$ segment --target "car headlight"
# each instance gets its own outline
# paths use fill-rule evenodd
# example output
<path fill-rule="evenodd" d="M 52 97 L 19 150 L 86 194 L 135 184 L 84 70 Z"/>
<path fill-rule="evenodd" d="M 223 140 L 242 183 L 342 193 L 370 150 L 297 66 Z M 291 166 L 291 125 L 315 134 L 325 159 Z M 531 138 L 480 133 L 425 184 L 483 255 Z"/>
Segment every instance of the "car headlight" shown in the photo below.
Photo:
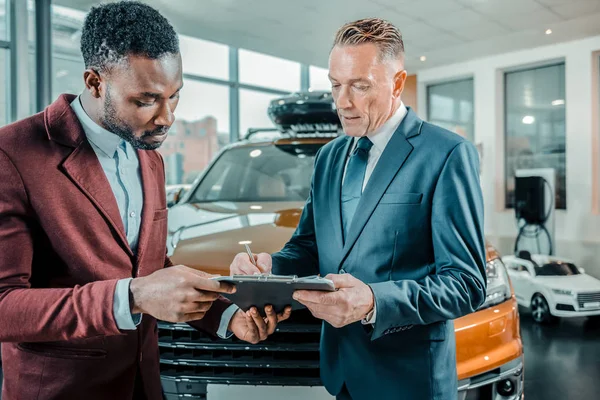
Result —
<path fill-rule="evenodd" d="M 487 308 L 502 303 L 511 297 L 511 293 L 508 275 L 505 267 L 501 259 L 497 258 L 492 260 L 486 264 L 487 289 L 486 294 L 486 299 L 484 303 L 480 308 L 481 309 Z"/>
<path fill-rule="evenodd" d="M 573 291 L 569 290 L 561 289 L 552 289 L 552 292 L 558 295 L 573 296 Z"/>

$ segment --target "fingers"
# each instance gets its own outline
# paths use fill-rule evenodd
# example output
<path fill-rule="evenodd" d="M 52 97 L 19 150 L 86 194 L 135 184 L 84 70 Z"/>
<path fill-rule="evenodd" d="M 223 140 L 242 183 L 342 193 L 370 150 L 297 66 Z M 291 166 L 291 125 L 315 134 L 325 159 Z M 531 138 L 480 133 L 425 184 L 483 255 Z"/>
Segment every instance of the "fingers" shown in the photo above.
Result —
<path fill-rule="evenodd" d="M 329 274 L 324 278 L 331 280 L 334 284 L 336 289 L 343 288 L 349 288 L 357 286 L 356 283 L 357 279 L 350 274 L 346 273 L 347 274 Z"/>
<path fill-rule="evenodd" d="M 338 299 L 338 292 L 330 292 L 307 290 L 298 290 L 294 292 L 293 297 L 295 300 L 305 305 L 308 303 L 327 305 L 333 305 L 337 303 Z"/>
<path fill-rule="evenodd" d="M 191 283 L 196 290 L 213 292 L 220 293 L 235 293 L 235 286 L 229 283 L 223 282 L 218 281 L 197 276 Z"/>
<path fill-rule="evenodd" d="M 263 318 L 255 307 L 252 307 L 249 311 L 250 314 L 252 318 L 253 324 L 256 326 L 258 334 L 259 340 L 265 340 L 268 336 L 267 324 L 265 322 Z"/>
<path fill-rule="evenodd" d="M 201 312 L 206 313 L 212 306 L 213 302 L 209 301 L 204 301 L 202 302 L 193 302 L 181 304 L 179 307 L 179 314 L 193 314 Z"/>
<path fill-rule="evenodd" d="M 262 273 L 260 269 L 252 263 L 247 253 L 238 253 L 234 259 L 230 267 L 230 272 L 233 276 L 234 274 L 245 275 L 253 275 L 257 273 Z"/>
<path fill-rule="evenodd" d="M 273 334 L 276 328 L 278 321 L 278 316 L 274 310 L 272 306 L 269 305 L 265 307 L 265 312 L 267 317 L 267 321 L 266 325 L 267 335 L 269 335 Z"/>
<path fill-rule="evenodd" d="M 180 319 L 176 321 L 169 321 L 172 322 L 187 322 L 199 320 L 204 318 L 205 314 L 205 312 L 198 312 L 194 313 L 191 313 L 182 315 Z"/>
<path fill-rule="evenodd" d="M 244 314 L 248 331 L 247 336 L 247 341 L 253 344 L 255 344 L 259 342 L 259 338 L 260 336 L 258 328 L 255 324 L 254 321 L 253 317 L 251 314 L 250 310 L 244 313 Z"/>
<path fill-rule="evenodd" d="M 260 253 L 259 254 L 255 256 L 257 264 L 262 273 L 270 273 L 272 269 L 272 259 L 269 253 Z"/>
<path fill-rule="evenodd" d="M 277 318 L 278 322 L 281 322 L 288 319 L 291 315 L 292 310 L 291 306 L 287 306 L 284 310 L 284 312 L 277 315 Z"/>

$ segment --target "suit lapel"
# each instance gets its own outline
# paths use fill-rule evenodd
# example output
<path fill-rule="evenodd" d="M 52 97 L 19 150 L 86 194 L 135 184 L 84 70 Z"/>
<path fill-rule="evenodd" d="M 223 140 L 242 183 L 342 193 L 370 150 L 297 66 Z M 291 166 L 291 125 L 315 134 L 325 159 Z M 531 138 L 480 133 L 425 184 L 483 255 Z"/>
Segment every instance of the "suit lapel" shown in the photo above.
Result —
<path fill-rule="evenodd" d="M 157 184 L 155 176 L 156 165 L 148 153 L 148 151 L 138 150 L 137 152 L 139 160 L 142 179 L 143 195 L 143 211 L 138 244 L 137 259 L 139 263 L 148 245 L 149 239 L 151 235 L 153 221 L 156 207 L 155 201 L 157 194 Z"/>
<path fill-rule="evenodd" d="M 116 200 L 112 190 L 100 163 L 97 158 L 96 154 L 87 140 L 83 140 L 79 145 L 67 158 L 62 165 L 62 170 L 73 182 L 88 198 L 94 205 L 110 226 L 115 233 L 120 244 L 127 252 L 131 257 L 133 253 L 127 241 L 123 224 Z"/>
<path fill-rule="evenodd" d="M 70 105 L 76 96 L 63 94 L 53 103 L 44 110 L 44 119 L 49 140 L 73 149 L 62 163 L 60 169 L 92 203 L 114 232 L 118 243 L 132 257 L 133 253 L 128 243 L 117 202 L 103 169 L 93 149 L 87 140 L 80 122 Z"/>
<path fill-rule="evenodd" d="M 341 190 L 343 174 L 345 167 L 346 156 L 352 143 L 352 137 L 346 137 L 338 147 L 333 159 L 333 166 L 330 170 L 330 177 L 329 182 L 331 182 L 332 188 L 330 200 L 330 211 L 332 218 L 335 238 L 338 244 L 338 248 L 343 248 L 343 231 L 341 213 Z"/>
<path fill-rule="evenodd" d="M 342 258 L 338 266 L 338 270 L 348 256 L 350 251 L 356 242 L 366 224 L 370 218 L 384 193 L 414 148 L 407 139 L 420 133 L 420 130 L 422 122 L 410 108 L 409 108 L 406 116 L 391 138 L 379 160 L 364 190 L 353 219 L 344 245 Z"/>

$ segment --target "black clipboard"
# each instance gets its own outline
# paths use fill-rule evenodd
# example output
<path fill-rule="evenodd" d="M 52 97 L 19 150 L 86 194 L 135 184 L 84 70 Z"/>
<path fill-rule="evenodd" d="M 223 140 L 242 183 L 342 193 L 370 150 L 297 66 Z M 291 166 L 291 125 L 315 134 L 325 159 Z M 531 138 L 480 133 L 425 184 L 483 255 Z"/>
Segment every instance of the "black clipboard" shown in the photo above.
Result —
<path fill-rule="evenodd" d="M 244 311 L 246 311 L 255 305 L 260 314 L 264 316 L 264 307 L 271 304 L 277 313 L 282 312 L 286 306 L 291 305 L 293 311 L 306 307 L 292 298 L 294 290 L 304 290 L 335 291 L 335 287 L 333 281 L 317 276 L 304 277 L 275 275 L 256 275 L 243 275 L 223 276 L 212 278 L 211 279 L 223 282 L 227 282 L 236 286 L 236 292 L 232 294 L 223 293 L 222 296 L 230 300 Z"/>

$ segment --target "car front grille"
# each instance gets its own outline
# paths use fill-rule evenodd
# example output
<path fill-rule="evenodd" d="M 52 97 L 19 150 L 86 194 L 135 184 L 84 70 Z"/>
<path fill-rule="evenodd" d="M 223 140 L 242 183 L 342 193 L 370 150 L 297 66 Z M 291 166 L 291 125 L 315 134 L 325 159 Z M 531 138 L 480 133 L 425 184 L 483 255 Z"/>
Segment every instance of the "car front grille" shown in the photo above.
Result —
<path fill-rule="evenodd" d="M 595 302 L 600 302 L 600 292 L 591 292 L 589 293 L 579 293 L 577 297 L 580 310 L 581 309 L 585 309 L 583 304 Z"/>
<path fill-rule="evenodd" d="M 213 338 L 184 324 L 158 323 L 161 376 L 162 385 L 167 399 L 183 398 L 202 399 L 206 398 L 206 384 L 213 384 L 320 386 L 319 365 L 319 344 L 321 328 L 321 322 L 317 320 L 306 310 L 295 311 L 290 319 L 279 324 L 275 333 L 265 341 L 255 345 L 249 344 L 239 340 L 234 337 L 226 340 Z"/>

